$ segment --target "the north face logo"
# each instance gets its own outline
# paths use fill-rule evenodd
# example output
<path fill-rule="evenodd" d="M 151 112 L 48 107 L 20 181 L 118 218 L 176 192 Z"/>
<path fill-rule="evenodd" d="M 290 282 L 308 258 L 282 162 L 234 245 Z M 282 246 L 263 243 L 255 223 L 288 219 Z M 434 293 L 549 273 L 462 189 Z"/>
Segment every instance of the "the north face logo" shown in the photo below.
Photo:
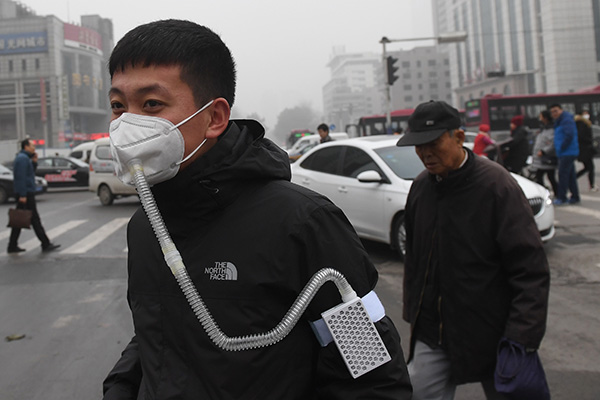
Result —
<path fill-rule="evenodd" d="M 214 267 L 205 267 L 205 274 L 209 275 L 211 280 L 237 280 L 237 269 L 233 263 L 227 262 L 215 262 Z"/>

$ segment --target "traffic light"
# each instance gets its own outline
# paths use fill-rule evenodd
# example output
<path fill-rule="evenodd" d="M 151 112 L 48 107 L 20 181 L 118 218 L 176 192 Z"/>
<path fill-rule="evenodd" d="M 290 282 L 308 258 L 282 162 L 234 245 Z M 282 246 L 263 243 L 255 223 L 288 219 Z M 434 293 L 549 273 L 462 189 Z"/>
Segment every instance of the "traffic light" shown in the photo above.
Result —
<path fill-rule="evenodd" d="M 390 56 L 388 56 L 386 60 L 387 64 L 387 82 L 389 85 L 393 85 L 394 83 L 398 78 L 398 77 L 395 73 L 399 68 L 394 66 L 394 65 L 398 60 L 397 58 Z"/>

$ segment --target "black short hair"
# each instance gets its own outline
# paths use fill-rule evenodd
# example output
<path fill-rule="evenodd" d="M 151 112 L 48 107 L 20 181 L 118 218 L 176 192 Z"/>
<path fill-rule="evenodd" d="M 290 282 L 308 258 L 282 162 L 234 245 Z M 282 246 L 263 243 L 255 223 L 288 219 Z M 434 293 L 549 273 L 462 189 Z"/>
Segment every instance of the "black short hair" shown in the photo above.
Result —
<path fill-rule="evenodd" d="M 110 57 L 109 64 L 109 72 L 112 80 L 115 71 L 122 71 L 128 67 L 158 65 L 163 66 L 176 65 L 181 67 L 181 78 L 191 89 L 198 108 L 214 98 L 223 97 L 228 101 L 229 105 L 233 106 L 235 96 L 236 76 L 235 63 L 230 51 L 218 35 L 208 28 L 189 21 L 171 19 L 157 21 L 139 26 L 128 32 L 116 45 Z"/>
<path fill-rule="evenodd" d="M 550 105 L 549 109 L 551 109 L 557 107 L 562 110 L 562 106 L 560 104 L 556 103 L 551 105 Z"/>
<path fill-rule="evenodd" d="M 541 113 L 542 117 L 548 121 L 549 123 L 553 121 L 551 114 L 549 110 L 542 110 Z"/>
<path fill-rule="evenodd" d="M 325 123 L 321 123 L 317 128 L 317 130 L 323 130 L 325 132 L 329 132 L 329 128 Z"/>
<path fill-rule="evenodd" d="M 29 139 L 25 139 L 21 141 L 21 149 L 24 150 L 25 148 L 25 147 L 29 146 L 30 142 Z"/>

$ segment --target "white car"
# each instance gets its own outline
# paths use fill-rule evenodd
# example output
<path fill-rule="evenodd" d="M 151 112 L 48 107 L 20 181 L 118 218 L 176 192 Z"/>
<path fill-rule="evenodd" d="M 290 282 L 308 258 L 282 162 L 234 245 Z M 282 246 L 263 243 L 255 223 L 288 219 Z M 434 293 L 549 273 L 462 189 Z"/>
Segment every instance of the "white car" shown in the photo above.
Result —
<path fill-rule="evenodd" d="M 408 193 L 413 180 L 425 168 L 412 147 L 396 147 L 397 139 L 382 135 L 357 138 L 326 143 L 316 147 L 301 157 L 296 163 L 292 164 L 292 182 L 309 188 L 326 196 L 342 209 L 361 238 L 387 243 L 403 257 L 405 249 L 404 210 Z M 547 189 L 520 176 L 513 175 L 522 188 L 532 207 L 537 225 L 543 240 L 548 240 L 554 236 L 554 211 L 550 194 Z"/>
<path fill-rule="evenodd" d="M 89 191 L 93 192 L 97 194 L 102 205 L 107 206 L 112 205 L 115 199 L 138 194 L 135 187 L 122 183 L 116 175 L 114 162 L 110 150 L 110 142 L 108 137 L 96 140 L 90 154 L 89 173 Z"/>

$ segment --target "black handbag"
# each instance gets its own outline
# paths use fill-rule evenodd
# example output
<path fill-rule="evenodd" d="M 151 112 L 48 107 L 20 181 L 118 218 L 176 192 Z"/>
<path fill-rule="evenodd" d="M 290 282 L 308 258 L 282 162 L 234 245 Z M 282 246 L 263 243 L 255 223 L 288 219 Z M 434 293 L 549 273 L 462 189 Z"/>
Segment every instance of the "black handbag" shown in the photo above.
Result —
<path fill-rule="evenodd" d="M 7 226 L 13 228 L 30 229 L 32 216 L 32 211 L 27 209 L 16 209 L 12 208 L 8 210 L 9 221 Z"/>
<path fill-rule="evenodd" d="M 498 348 L 498 355 L 494 377 L 495 389 L 500 393 L 504 394 L 509 398 L 515 400 L 550 400 L 550 395 L 545 373 L 537 351 L 527 351 L 523 346 L 508 339 L 504 338 L 500 341 Z"/>

